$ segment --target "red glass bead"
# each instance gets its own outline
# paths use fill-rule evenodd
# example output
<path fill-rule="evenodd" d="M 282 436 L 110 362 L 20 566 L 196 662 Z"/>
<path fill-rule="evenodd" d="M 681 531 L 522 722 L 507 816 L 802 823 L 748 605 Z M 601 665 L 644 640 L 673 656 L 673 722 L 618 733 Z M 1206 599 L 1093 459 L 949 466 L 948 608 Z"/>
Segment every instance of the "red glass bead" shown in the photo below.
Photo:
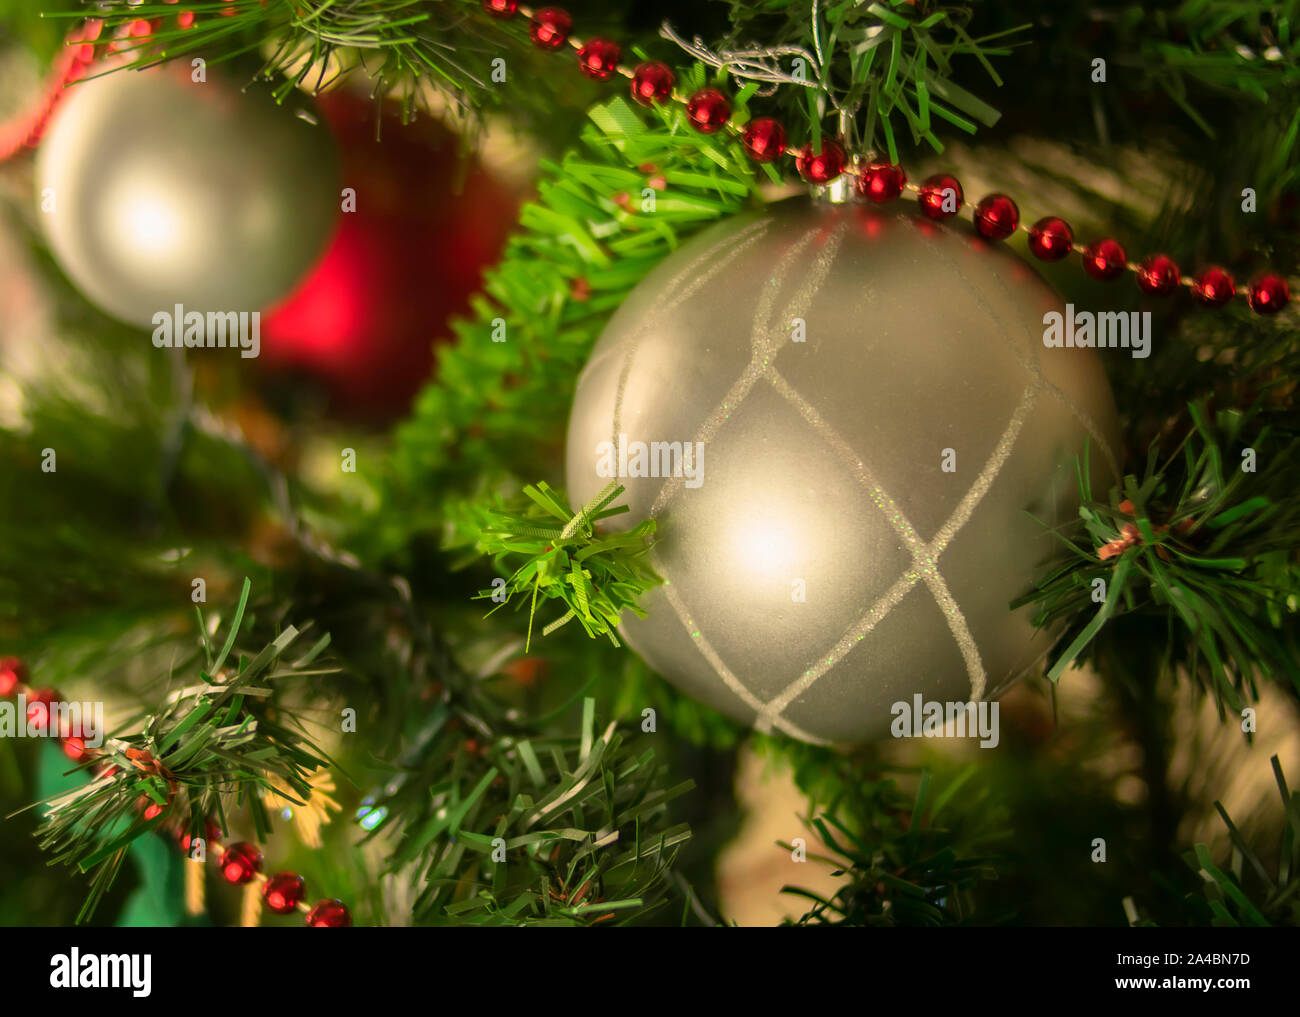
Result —
<path fill-rule="evenodd" d="M 635 101 L 646 106 L 666 100 L 671 94 L 675 81 L 674 73 L 666 64 L 655 61 L 648 61 L 638 65 L 634 70 L 631 86 L 631 94 Z"/>
<path fill-rule="evenodd" d="M 1127 261 L 1125 249 L 1113 238 L 1103 238 L 1088 245 L 1082 256 L 1084 269 L 1092 277 L 1101 280 L 1109 280 L 1115 278 L 1125 270 Z"/>
<path fill-rule="evenodd" d="M 37 731 L 48 730 L 51 714 L 51 708 L 60 698 L 58 692 L 50 688 L 43 688 L 27 692 L 26 715 L 29 727 Z"/>
<path fill-rule="evenodd" d="M 1029 246 L 1033 254 L 1041 260 L 1054 261 L 1062 259 L 1070 253 L 1073 243 L 1073 233 L 1071 227 L 1064 220 L 1057 217 L 1046 217 L 1039 220 L 1031 227 L 1029 235 Z"/>
<path fill-rule="evenodd" d="M 947 174 L 936 174 L 922 182 L 918 198 L 918 202 L 922 212 L 931 219 L 941 220 L 955 215 L 963 205 L 964 195 L 960 184 L 955 177 Z"/>
<path fill-rule="evenodd" d="M 346 906 L 340 901 L 335 898 L 318 902 L 310 911 L 306 917 L 306 924 L 310 927 L 350 927 L 352 923 L 350 914 Z"/>
<path fill-rule="evenodd" d="M 205 845 L 219 842 L 223 835 L 222 831 L 214 820 L 208 818 L 204 823 L 205 830 L 201 839 L 205 839 Z M 178 834 L 178 842 L 182 850 L 189 854 L 193 837 L 189 830 L 183 828 Z"/>
<path fill-rule="evenodd" d="M 888 163 L 873 163 L 862 171 L 857 181 L 856 187 L 858 194 L 875 203 L 884 203 L 894 200 L 900 196 L 906 183 L 906 174 L 901 166 Z"/>
<path fill-rule="evenodd" d="M 500 18 L 511 18 L 518 10 L 518 0 L 482 0 L 483 9 L 492 16 Z"/>
<path fill-rule="evenodd" d="M 256 846 L 247 842 L 238 842 L 226 848 L 220 860 L 221 875 L 231 884 L 247 884 L 261 869 L 263 856 Z"/>
<path fill-rule="evenodd" d="M 572 19 L 568 12 L 560 8 L 548 7 L 535 11 L 530 29 L 530 36 L 535 44 L 541 48 L 549 50 L 557 50 L 566 43 L 572 28 Z"/>
<path fill-rule="evenodd" d="M 287 914 L 293 912 L 305 894 L 305 882 L 302 876 L 291 872 L 280 872 L 270 877 L 263 886 L 263 898 L 270 910 L 278 914 Z"/>
<path fill-rule="evenodd" d="M 582 73 L 595 80 L 606 81 L 616 73 L 621 54 L 621 50 L 618 44 L 608 39 L 596 38 L 588 41 L 578 50 L 578 59 Z"/>
<path fill-rule="evenodd" d="M 742 144 L 748 156 L 757 162 L 766 163 L 772 162 L 785 152 L 787 145 L 787 134 L 782 124 L 774 118 L 762 117 L 749 121 L 742 134 Z"/>
<path fill-rule="evenodd" d="M 1156 296 L 1167 296 L 1177 289 L 1181 277 L 1176 263 L 1168 256 L 1157 254 L 1144 259 L 1138 269 L 1136 276 L 1138 286 L 1146 293 Z"/>
<path fill-rule="evenodd" d="M 1225 270 L 1216 266 L 1211 266 L 1200 273 L 1195 279 L 1193 292 L 1198 300 L 1207 306 L 1218 307 L 1228 302 L 1235 294 L 1235 282 Z"/>
<path fill-rule="evenodd" d="M 687 114 L 693 126 L 703 134 L 714 134 L 724 127 L 731 113 L 731 102 L 718 90 L 711 88 L 704 88 L 692 95 L 688 103 Z"/>
<path fill-rule="evenodd" d="M 66 755 L 75 762 L 80 762 L 87 758 L 88 753 L 83 738 L 79 736 L 74 735 L 68 737 L 63 740 L 63 749 Z"/>
<path fill-rule="evenodd" d="M 974 214 L 974 224 L 980 235 L 989 240 L 1001 240 L 1011 235 L 1019 225 L 1019 211 L 1014 201 L 1005 195 L 995 193 L 985 197 L 977 204 Z"/>
<path fill-rule="evenodd" d="M 7 696 L 13 694 L 19 686 L 26 683 L 26 668 L 18 657 L 9 656 L 0 659 L 0 696 Z"/>
<path fill-rule="evenodd" d="M 823 138 L 821 145 L 821 150 L 814 153 L 811 145 L 805 145 L 796 159 L 797 170 L 806 182 L 817 184 L 824 184 L 834 180 L 843 173 L 847 160 L 843 148 L 833 140 Z"/>
<path fill-rule="evenodd" d="M 1249 304 L 1256 313 L 1265 314 L 1275 314 L 1289 303 L 1289 287 L 1284 279 L 1274 274 L 1267 274 L 1257 278 L 1251 285 L 1249 292 Z"/>

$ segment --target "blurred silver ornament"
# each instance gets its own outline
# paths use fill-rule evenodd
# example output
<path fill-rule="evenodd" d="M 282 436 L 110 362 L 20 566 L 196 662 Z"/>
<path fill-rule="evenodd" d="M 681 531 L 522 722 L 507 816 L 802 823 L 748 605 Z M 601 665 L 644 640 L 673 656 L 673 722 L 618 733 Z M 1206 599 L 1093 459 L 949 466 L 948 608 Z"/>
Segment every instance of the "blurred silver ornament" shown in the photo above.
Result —
<path fill-rule="evenodd" d="M 339 211 L 336 151 L 327 129 L 306 122 L 275 102 L 266 86 L 252 86 L 244 93 L 209 72 L 205 81 L 193 81 L 188 64 L 142 70 L 124 69 L 74 85 L 40 146 L 37 165 L 38 196 L 51 248 L 67 275 L 89 299 L 121 320 L 146 325 L 159 310 L 258 311 L 287 293 L 321 254 Z"/>
<path fill-rule="evenodd" d="M 1061 301 L 1025 262 L 979 239 L 965 223 L 939 225 L 902 211 L 791 200 L 710 228 L 656 268 L 630 295 L 601 336 L 580 379 L 569 425 L 566 479 L 573 504 L 583 504 L 619 473 L 631 512 L 610 522 L 624 528 L 649 515 L 660 523 L 651 561 L 668 582 L 645 598 L 646 619 L 626 618 L 622 633 L 647 662 L 689 694 L 734 718 L 810 741 L 857 742 L 887 735 L 898 702 L 971 702 L 996 696 L 1046 652 L 1050 639 L 1010 605 L 1059 547 L 1043 529 L 1076 513 L 1075 457 L 1091 439 L 1091 463 L 1103 490 L 1115 471 L 1115 407 L 1098 358 L 1091 349 L 1043 347 L 1043 314 Z"/>

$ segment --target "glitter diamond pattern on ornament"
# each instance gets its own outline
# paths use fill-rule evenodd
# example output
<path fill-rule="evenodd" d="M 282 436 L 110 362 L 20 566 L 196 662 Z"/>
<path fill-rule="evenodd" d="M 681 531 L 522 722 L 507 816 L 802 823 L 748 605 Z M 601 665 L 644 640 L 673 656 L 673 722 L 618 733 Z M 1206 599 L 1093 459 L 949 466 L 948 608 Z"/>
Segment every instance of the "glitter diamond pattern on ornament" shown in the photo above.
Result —
<path fill-rule="evenodd" d="M 977 700 L 993 693 L 1042 653 L 1023 620 L 1008 629 L 1013 582 L 1028 582 L 1026 510 L 1048 519 L 1073 510 L 1063 467 L 1085 433 L 1114 471 L 1113 454 L 1101 426 L 1114 413 L 1095 359 L 1061 358 L 1044 371 L 1040 333 L 1026 324 L 1055 300 L 1028 267 L 956 231 L 897 214 L 789 203 L 764 218 L 716 230 L 652 274 L 611 322 L 581 379 L 570 428 L 570 492 L 581 503 L 604 483 L 583 469 L 592 437 L 704 442 L 704 483 L 692 491 L 682 478 L 625 478 L 631 521 L 648 515 L 661 521 L 651 560 L 666 582 L 645 620 L 623 626 L 629 643 L 666 676 L 714 708 L 808 741 L 847 741 L 884 733 L 888 704 L 920 692 L 928 698 Z M 974 519 L 980 537 L 953 560 L 951 548 Z M 939 451 L 959 448 L 955 472 L 939 474 Z M 792 601 L 789 582 L 808 576 L 808 603 Z M 791 321 L 806 321 L 806 343 L 792 342 Z M 948 578 L 949 561 L 962 578 L 960 600 Z M 997 483 L 1009 461 L 1017 465 L 1012 483 Z M 991 646 L 996 665 L 991 675 L 983 646 Z M 1019 567 L 1003 576 L 998 556 Z"/>

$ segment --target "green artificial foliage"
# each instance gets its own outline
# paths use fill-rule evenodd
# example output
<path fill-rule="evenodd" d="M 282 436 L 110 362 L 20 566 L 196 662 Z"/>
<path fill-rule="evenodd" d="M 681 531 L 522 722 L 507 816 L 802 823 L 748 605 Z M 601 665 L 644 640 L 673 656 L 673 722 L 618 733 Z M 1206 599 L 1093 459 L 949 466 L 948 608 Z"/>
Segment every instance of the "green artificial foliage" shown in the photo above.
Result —
<path fill-rule="evenodd" d="M 754 164 L 733 131 L 697 133 L 677 101 L 643 108 L 625 98 L 625 80 L 596 84 L 579 75 L 571 52 L 543 53 L 529 42 L 527 20 L 491 18 L 477 0 L 242 0 L 175 4 L 105 0 L 101 47 L 136 19 L 160 19 L 154 32 L 129 44 L 145 63 L 200 57 L 273 79 L 281 99 L 354 72 L 416 114 L 431 94 L 469 146 L 506 121 L 543 155 L 516 229 L 407 418 L 387 435 L 330 430 L 365 466 L 339 485 L 273 457 L 204 402 L 185 360 L 141 354 L 140 335 L 99 315 L 60 277 L 27 206 L 26 181 L 0 166 L 5 224 L 31 250 L 35 275 L 55 298 L 57 333 L 79 357 L 47 380 L 24 383 L 21 418 L 0 420 L 0 652 L 25 655 L 39 681 L 127 701 L 131 714 L 96 760 L 74 768 L 50 751 L 0 745 L 0 791 L 33 831 L 46 859 L 76 874 L 48 914 L 124 924 L 181 923 L 175 833 L 240 822 L 256 840 L 284 830 L 261 794 L 282 782 L 302 807 L 318 767 L 340 774 L 342 811 L 311 858 L 313 882 L 352 902 L 359 921 L 457 925 L 727 924 L 714 882 L 717 851 L 735 832 L 734 766 L 742 745 L 792 774 L 808 805 L 797 821 L 842 883 L 831 895 L 789 886 L 797 926 L 1044 924 L 1297 925 L 1300 801 L 1273 760 L 1280 809 L 1232 818 L 1212 793 L 1179 785 L 1169 758 L 1177 727 L 1209 693 L 1226 734 L 1268 692 L 1291 728 L 1300 694 L 1296 308 L 1268 319 L 1236 306 L 1210 313 L 1181 300 L 1158 309 L 1162 337 L 1150 358 L 1109 365 L 1124 430 L 1124 478 L 1108 491 L 1083 487 L 1079 521 L 1056 533 L 1061 556 L 1019 602 L 1057 636 L 1044 668 L 1053 695 L 1093 667 L 1098 700 L 1050 737 L 1007 721 L 1006 746 L 974 763 L 928 754 L 904 767 L 879 745 L 842 753 L 752 734 L 671 689 L 617 643 L 616 624 L 659 581 L 645 560 L 650 520 L 612 536 L 598 524 L 617 510 L 617 484 L 587 505 L 569 505 L 560 490 L 564 432 L 577 376 L 609 318 L 648 272 L 706 226 L 759 206 L 793 182 L 788 163 Z M 993 180 L 1019 138 L 1040 142 L 1016 167 L 1076 197 L 1133 252 L 1166 250 L 1186 269 L 1221 260 L 1243 284 L 1263 266 L 1293 279 L 1300 260 L 1295 204 L 1300 178 L 1300 0 L 1186 0 L 1164 4 L 814 0 L 726 0 L 659 11 L 575 4 L 576 34 L 617 37 L 629 62 L 657 58 L 673 65 L 679 96 L 713 84 L 732 97 L 735 123 L 776 114 L 796 147 L 838 135 L 857 155 L 900 161 L 913 177 L 954 152 L 977 155 Z M 47 61 L 81 5 L 47 3 L 46 17 L 0 2 L 0 21 L 24 53 Z M 17 875 L 33 864 L 25 835 L 0 853 L 0 915 L 34 912 Z M 1165 168 L 1152 208 L 1094 177 L 1097 168 L 1122 182 L 1134 152 Z M 1065 275 L 1052 277 L 1080 300 L 1136 308 L 1137 292 Z M 1179 839 L 1192 818 L 1220 818 L 1229 849 Z M 1094 866 L 1080 845 L 1102 835 L 1118 846 L 1111 866 Z M 1119 746 L 1137 760 L 1129 774 L 1092 765 Z M 191 582 L 206 574 L 213 606 L 194 619 Z M 58 475 L 39 472 L 44 448 L 60 448 Z M 395 915 L 387 886 L 409 891 Z M 335 737 L 344 710 L 359 726 Z M 146 822 L 141 798 L 164 810 Z"/>

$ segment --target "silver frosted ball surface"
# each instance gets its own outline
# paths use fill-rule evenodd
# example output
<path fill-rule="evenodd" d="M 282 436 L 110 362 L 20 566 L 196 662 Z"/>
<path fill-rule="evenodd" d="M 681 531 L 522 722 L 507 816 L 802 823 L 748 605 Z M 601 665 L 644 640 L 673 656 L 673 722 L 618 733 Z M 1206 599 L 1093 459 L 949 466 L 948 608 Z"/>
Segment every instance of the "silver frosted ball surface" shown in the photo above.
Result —
<path fill-rule="evenodd" d="M 1051 638 L 1031 625 L 1029 609 L 1008 610 L 1060 548 L 1045 529 L 1077 514 L 1075 459 L 1089 443 L 1095 486 L 1104 491 L 1116 473 L 1116 414 L 1099 358 L 1094 350 L 1044 347 L 1043 315 L 1062 303 L 1029 265 L 960 224 L 935 224 L 912 213 L 793 199 L 710 227 L 653 270 L 612 317 L 580 378 L 569 424 L 566 471 L 570 501 L 579 506 L 609 484 L 612 463 L 631 511 L 605 524 L 620 530 L 651 516 L 659 526 L 651 560 L 667 582 L 645 598 L 646 619 L 625 616 L 622 630 L 630 646 L 681 690 L 737 720 L 813 742 L 855 743 L 887 736 L 897 701 L 969 702 L 995 697 L 1044 655 Z"/>
<path fill-rule="evenodd" d="M 339 213 L 337 152 L 326 127 L 306 122 L 275 102 L 266 86 L 252 86 L 244 93 L 210 70 L 204 82 L 194 82 L 188 63 L 143 70 L 124 69 L 71 87 L 38 151 L 37 196 L 50 245 L 60 265 L 86 297 L 112 315 L 133 324 L 147 325 L 155 313 L 183 303 L 187 311 L 256 311 L 285 295 L 305 274 L 323 250 Z"/>

